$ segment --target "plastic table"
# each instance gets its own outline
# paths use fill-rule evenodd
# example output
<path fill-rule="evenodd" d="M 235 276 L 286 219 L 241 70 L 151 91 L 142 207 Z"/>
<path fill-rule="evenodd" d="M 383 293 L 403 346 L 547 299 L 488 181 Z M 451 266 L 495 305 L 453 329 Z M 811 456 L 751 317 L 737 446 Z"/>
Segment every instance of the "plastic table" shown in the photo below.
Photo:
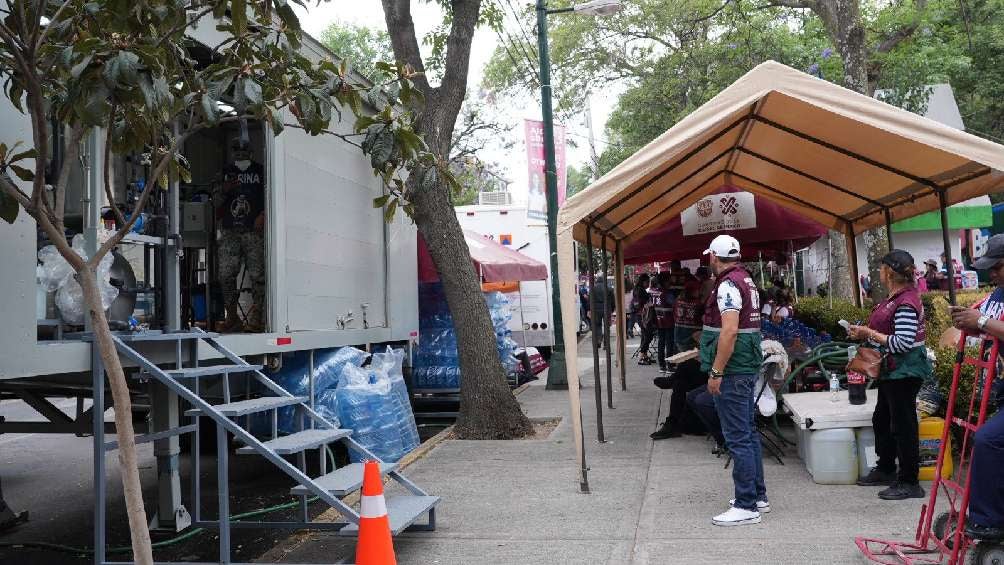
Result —
<path fill-rule="evenodd" d="M 784 394 L 781 399 L 791 415 L 793 421 L 800 429 L 818 430 L 840 428 L 860 428 L 872 426 L 872 416 L 876 406 L 878 389 L 866 390 L 867 400 L 865 404 L 851 405 L 848 400 L 848 391 L 842 389 L 838 394 L 838 401 L 833 402 L 829 391 Z"/>

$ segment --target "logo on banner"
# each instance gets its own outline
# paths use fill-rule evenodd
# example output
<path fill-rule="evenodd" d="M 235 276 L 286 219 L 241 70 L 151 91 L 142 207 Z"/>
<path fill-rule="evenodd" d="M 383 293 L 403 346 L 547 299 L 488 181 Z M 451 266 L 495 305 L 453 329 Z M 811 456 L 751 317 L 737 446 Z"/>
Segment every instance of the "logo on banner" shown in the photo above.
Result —
<path fill-rule="evenodd" d="M 726 198 L 722 198 L 720 202 L 721 210 L 724 215 L 733 215 L 737 214 L 739 209 L 739 205 L 735 197 L 730 197 Z"/>
<path fill-rule="evenodd" d="M 700 200 L 696 205 L 696 210 L 699 216 L 703 218 L 709 217 L 713 212 L 713 205 L 710 200 Z"/>
<path fill-rule="evenodd" d="M 727 231 L 731 231 L 755 228 L 757 225 L 755 203 L 753 194 L 748 192 L 738 192 L 722 195 L 712 195 L 699 201 L 681 213 L 681 220 L 683 235 L 687 236 Z"/>

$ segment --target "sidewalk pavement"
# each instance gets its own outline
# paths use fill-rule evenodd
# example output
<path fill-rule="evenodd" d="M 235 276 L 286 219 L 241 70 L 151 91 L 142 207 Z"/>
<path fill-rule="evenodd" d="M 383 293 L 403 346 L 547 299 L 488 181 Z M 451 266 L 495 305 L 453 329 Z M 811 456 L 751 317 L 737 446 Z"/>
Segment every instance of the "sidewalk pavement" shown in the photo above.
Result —
<path fill-rule="evenodd" d="M 653 442 L 648 436 L 666 416 L 670 394 L 651 385 L 657 371 L 651 366 L 640 367 L 628 359 L 628 391 L 620 391 L 617 367 L 614 371 L 614 409 L 602 412 L 606 443 L 598 444 L 590 344 L 585 340 L 579 350 L 583 387 L 581 394 L 591 495 L 578 493 L 575 453 L 565 391 L 545 391 L 542 378 L 518 397 L 530 418 L 563 417 L 562 421 L 547 439 L 518 441 L 445 441 L 406 470 L 406 475 L 442 500 L 437 511 L 437 531 L 401 534 L 395 541 L 398 563 L 405 564 L 741 564 L 865 564 L 852 539 L 858 534 L 912 540 L 923 500 L 880 501 L 877 488 L 815 485 L 792 447 L 783 466 L 768 457 L 763 461 L 772 510 L 759 525 L 728 528 L 712 526 L 711 517 L 727 509 L 732 493 L 731 470 L 723 469 L 725 459 L 711 455 L 712 441 L 692 436 Z M 264 556 L 262 562 L 311 563 L 352 563 L 355 542 L 328 532 L 297 535 Z M 629 355 L 638 341 L 629 342 Z M 605 367 L 600 368 L 605 388 Z"/>

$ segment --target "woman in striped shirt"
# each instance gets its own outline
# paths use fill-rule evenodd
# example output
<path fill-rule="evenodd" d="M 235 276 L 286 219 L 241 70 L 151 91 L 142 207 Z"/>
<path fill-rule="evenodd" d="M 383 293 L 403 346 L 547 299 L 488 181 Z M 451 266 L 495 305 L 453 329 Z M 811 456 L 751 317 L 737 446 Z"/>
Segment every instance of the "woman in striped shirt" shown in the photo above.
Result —
<path fill-rule="evenodd" d="M 850 326 L 849 331 L 850 338 L 866 340 L 869 346 L 880 349 L 885 355 L 879 370 L 878 399 L 872 419 L 876 441 L 877 466 L 857 482 L 862 486 L 888 485 L 877 495 L 884 500 L 900 500 L 908 498 L 923 498 L 925 493 L 918 480 L 919 466 L 919 439 L 916 409 L 916 398 L 923 382 L 932 375 L 932 367 L 926 353 L 923 305 L 915 284 L 916 267 L 912 256 L 904 250 L 893 250 L 883 257 L 880 273 L 883 285 L 889 289 L 889 298 L 875 306 L 866 326 Z"/>

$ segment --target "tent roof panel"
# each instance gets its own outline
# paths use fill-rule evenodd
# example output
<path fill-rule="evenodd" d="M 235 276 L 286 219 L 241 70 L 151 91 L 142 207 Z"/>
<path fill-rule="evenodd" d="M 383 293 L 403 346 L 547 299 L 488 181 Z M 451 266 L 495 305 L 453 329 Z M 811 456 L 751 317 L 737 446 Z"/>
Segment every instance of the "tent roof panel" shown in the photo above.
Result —
<path fill-rule="evenodd" d="M 610 234 L 635 240 L 671 214 L 678 213 L 715 187 L 700 178 L 712 179 L 720 171 L 736 173 L 735 182 L 768 198 L 785 201 L 825 225 L 846 229 L 833 213 L 851 222 L 856 233 L 885 223 L 885 205 L 895 221 L 939 208 L 939 199 L 934 189 L 941 190 L 948 205 L 1004 188 L 1004 147 L 773 62 L 758 66 L 587 188 L 567 201 L 559 214 L 559 231 L 565 231 L 584 221 L 608 228 L 615 224 L 619 228 Z M 581 241 L 586 229 L 574 229 L 575 237 Z M 735 152 L 722 158 L 732 142 Z"/>

